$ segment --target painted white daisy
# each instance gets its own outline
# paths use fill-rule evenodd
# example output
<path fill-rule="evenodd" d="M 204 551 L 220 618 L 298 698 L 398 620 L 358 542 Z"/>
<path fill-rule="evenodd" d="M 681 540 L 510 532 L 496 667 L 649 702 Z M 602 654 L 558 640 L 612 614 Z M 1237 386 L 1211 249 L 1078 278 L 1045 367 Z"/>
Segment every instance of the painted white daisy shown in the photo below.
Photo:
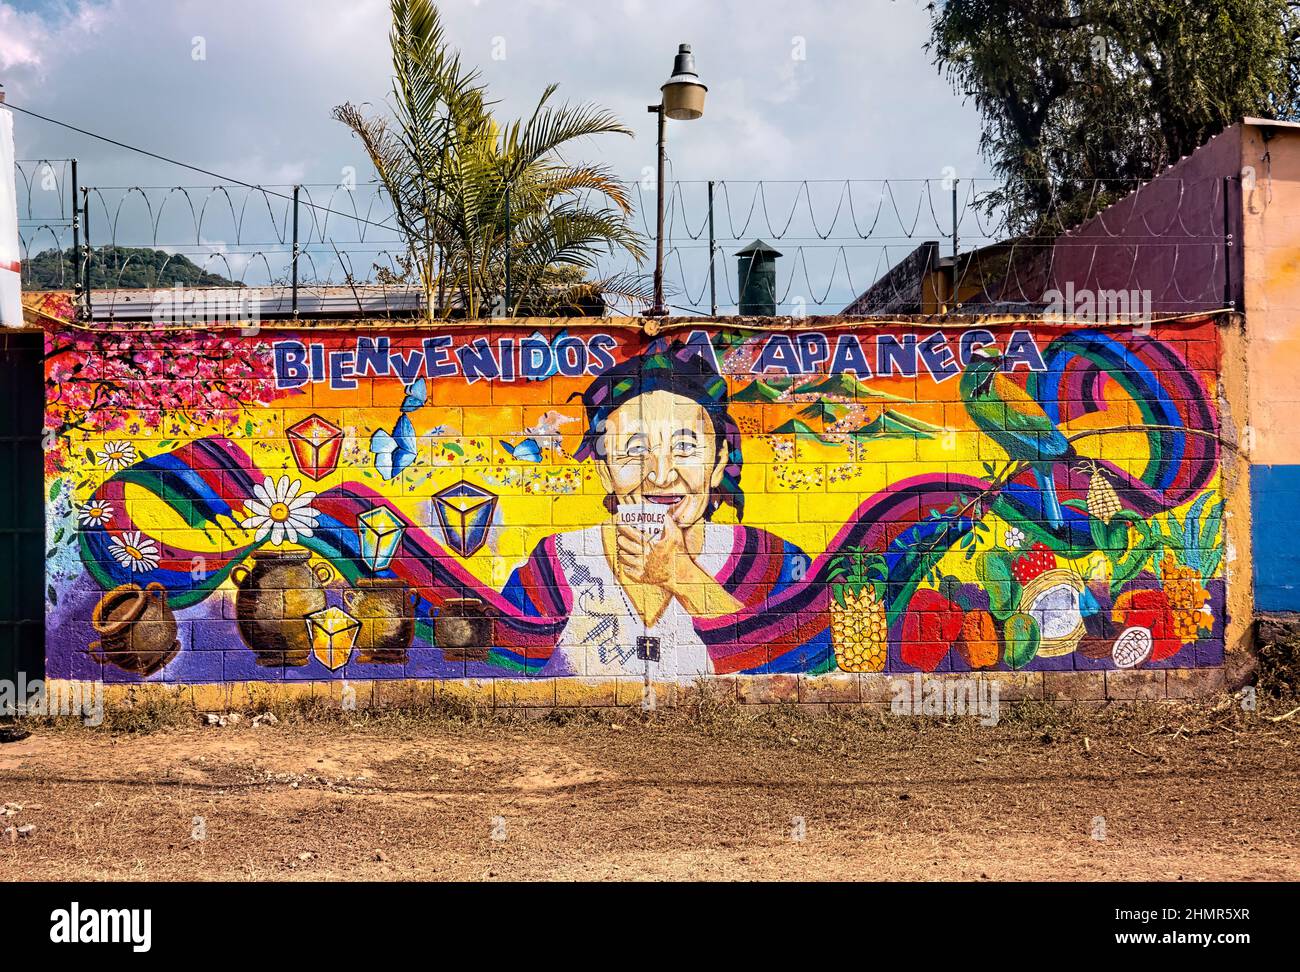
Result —
<path fill-rule="evenodd" d="M 88 503 L 80 508 L 78 515 L 81 525 L 88 526 L 105 525 L 110 522 L 114 513 L 114 509 L 112 505 L 101 500 L 96 500 Z"/>
<path fill-rule="evenodd" d="M 283 475 L 278 482 L 268 476 L 263 483 L 254 486 L 255 497 L 247 502 L 246 509 L 252 514 L 240 523 L 245 530 L 256 530 L 255 542 L 260 542 L 269 536 L 272 544 L 278 546 L 285 542 L 297 543 L 300 537 L 311 537 L 317 524 L 318 513 L 309 504 L 316 495 L 313 491 L 299 493 L 303 483 Z"/>
<path fill-rule="evenodd" d="M 138 531 L 126 532 L 120 537 L 114 537 L 110 545 L 110 551 L 116 560 L 124 567 L 128 567 L 134 572 L 142 572 L 158 568 L 160 553 L 157 543 Z"/>
<path fill-rule="evenodd" d="M 104 442 L 104 448 L 96 452 L 96 463 L 112 473 L 135 463 L 139 459 L 134 445 L 128 441 L 120 440 Z"/>
<path fill-rule="evenodd" d="M 1022 547 L 1025 539 L 1025 535 L 1023 531 L 1014 527 L 1005 530 L 1004 539 L 1005 546 L 1009 549 L 1018 549 Z"/>

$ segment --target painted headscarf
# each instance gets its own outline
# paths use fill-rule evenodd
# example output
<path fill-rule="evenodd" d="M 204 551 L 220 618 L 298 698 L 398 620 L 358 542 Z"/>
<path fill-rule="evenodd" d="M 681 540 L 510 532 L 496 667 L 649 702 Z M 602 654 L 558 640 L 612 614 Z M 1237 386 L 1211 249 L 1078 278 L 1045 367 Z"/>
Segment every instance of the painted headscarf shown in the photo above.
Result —
<path fill-rule="evenodd" d="M 726 460 L 721 483 L 711 490 L 704 517 L 709 520 L 723 503 L 733 506 L 738 520 L 743 518 L 744 498 L 740 483 L 743 462 L 739 429 L 728 410 L 729 400 L 726 381 L 718 372 L 711 355 L 705 356 L 698 347 L 675 340 L 660 339 L 649 346 L 645 352 L 615 366 L 596 378 L 581 396 L 586 410 L 587 426 L 581 445 L 575 456 L 578 460 L 602 456 L 602 443 L 606 421 L 615 410 L 639 396 L 662 390 L 690 399 L 700 405 L 710 417 L 715 433 L 715 448 Z M 614 497 L 606 497 L 606 506 L 613 513 L 616 503 Z"/>

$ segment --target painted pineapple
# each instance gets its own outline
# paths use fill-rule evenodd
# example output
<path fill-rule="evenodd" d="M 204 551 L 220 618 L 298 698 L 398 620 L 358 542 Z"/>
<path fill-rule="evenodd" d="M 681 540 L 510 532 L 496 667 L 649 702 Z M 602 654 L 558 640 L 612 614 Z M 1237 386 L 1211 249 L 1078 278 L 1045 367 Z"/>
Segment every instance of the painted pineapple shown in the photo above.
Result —
<path fill-rule="evenodd" d="M 1215 575 L 1222 556 L 1222 547 L 1216 543 L 1224 505 L 1221 501 L 1213 507 L 1202 524 L 1202 512 L 1211 495 L 1208 491 L 1192 505 L 1182 523 L 1171 515 L 1162 534 L 1166 549 L 1159 566 L 1159 574 L 1174 617 L 1177 635 L 1184 645 L 1196 641 L 1201 629 L 1209 627 L 1213 622 L 1204 607 L 1210 598 L 1205 584 Z"/>
<path fill-rule="evenodd" d="M 887 656 L 887 618 L 883 598 L 887 570 L 884 559 L 880 554 L 867 552 L 859 548 L 848 548 L 831 560 L 828 578 L 832 581 L 831 624 L 833 643 L 839 668 L 847 672 L 879 672 L 884 670 Z"/>

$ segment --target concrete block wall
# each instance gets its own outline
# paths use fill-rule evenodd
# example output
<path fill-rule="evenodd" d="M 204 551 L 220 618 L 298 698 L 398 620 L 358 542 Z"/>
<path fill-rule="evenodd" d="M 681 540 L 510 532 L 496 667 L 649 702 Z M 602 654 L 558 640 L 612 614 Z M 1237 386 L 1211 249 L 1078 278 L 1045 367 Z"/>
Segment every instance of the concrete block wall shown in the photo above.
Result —
<path fill-rule="evenodd" d="M 687 322 L 657 336 L 616 320 L 260 331 L 49 331 L 47 376 L 48 678 L 178 686 L 205 703 L 249 692 L 334 695 L 349 690 L 382 702 L 416 684 L 510 707 L 641 704 L 647 682 L 664 705 L 681 700 L 703 676 L 743 704 L 876 704 L 891 675 L 982 673 L 1027 696 L 1091 699 L 1175 697 L 1220 686 L 1229 618 L 1219 422 L 1223 341 L 1215 320 L 1180 320 L 1141 330 L 976 320 L 930 324 L 777 320 L 742 329 L 727 321 Z"/>

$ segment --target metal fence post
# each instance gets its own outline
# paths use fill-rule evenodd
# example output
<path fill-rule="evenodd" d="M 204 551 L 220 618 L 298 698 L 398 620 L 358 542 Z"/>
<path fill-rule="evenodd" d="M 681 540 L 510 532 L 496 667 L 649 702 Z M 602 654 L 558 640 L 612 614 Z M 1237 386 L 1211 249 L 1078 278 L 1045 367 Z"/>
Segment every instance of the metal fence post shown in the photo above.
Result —
<path fill-rule="evenodd" d="M 710 180 L 708 184 L 708 218 L 709 240 L 709 277 L 711 316 L 716 317 L 718 313 L 716 294 L 715 266 L 716 240 L 714 226 L 714 181 Z"/>
<path fill-rule="evenodd" d="M 81 312 L 83 297 L 82 258 L 80 237 L 81 227 L 81 214 L 78 163 L 76 159 L 71 159 L 71 194 L 70 203 L 72 226 L 72 265 L 74 309 L 78 317 Z"/>
<path fill-rule="evenodd" d="M 510 185 L 507 181 L 504 199 L 505 207 L 505 310 L 506 316 L 514 317 L 512 303 L 512 234 L 511 211 L 511 198 Z"/>
<path fill-rule="evenodd" d="M 958 287 L 959 283 L 959 238 L 958 215 L 958 187 L 960 180 L 954 178 L 952 188 L 952 258 L 953 262 L 951 277 L 951 311 L 955 312 L 959 305 Z"/>
<path fill-rule="evenodd" d="M 91 227 L 89 215 L 89 188 L 82 188 L 82 223 L 84 230 L 84 257 L 82 261 L 81 269 L 84 279 L 83 286 L 84 308 L 84 320 L 88 322 L 93 320 L 93 292 L 91 286 L 92 273 L 93 251 L 91 244 Z"/>
<path fill-rule="evenodd" d="M 291 304 L 292 314 L 295 321 L 299 316 L 299 285 L 298 268 L 300 251 L 299 238 L 299 207 L 300 185 L 295 185 L 293 191 L 292 242 L 291 275 Z"/>

